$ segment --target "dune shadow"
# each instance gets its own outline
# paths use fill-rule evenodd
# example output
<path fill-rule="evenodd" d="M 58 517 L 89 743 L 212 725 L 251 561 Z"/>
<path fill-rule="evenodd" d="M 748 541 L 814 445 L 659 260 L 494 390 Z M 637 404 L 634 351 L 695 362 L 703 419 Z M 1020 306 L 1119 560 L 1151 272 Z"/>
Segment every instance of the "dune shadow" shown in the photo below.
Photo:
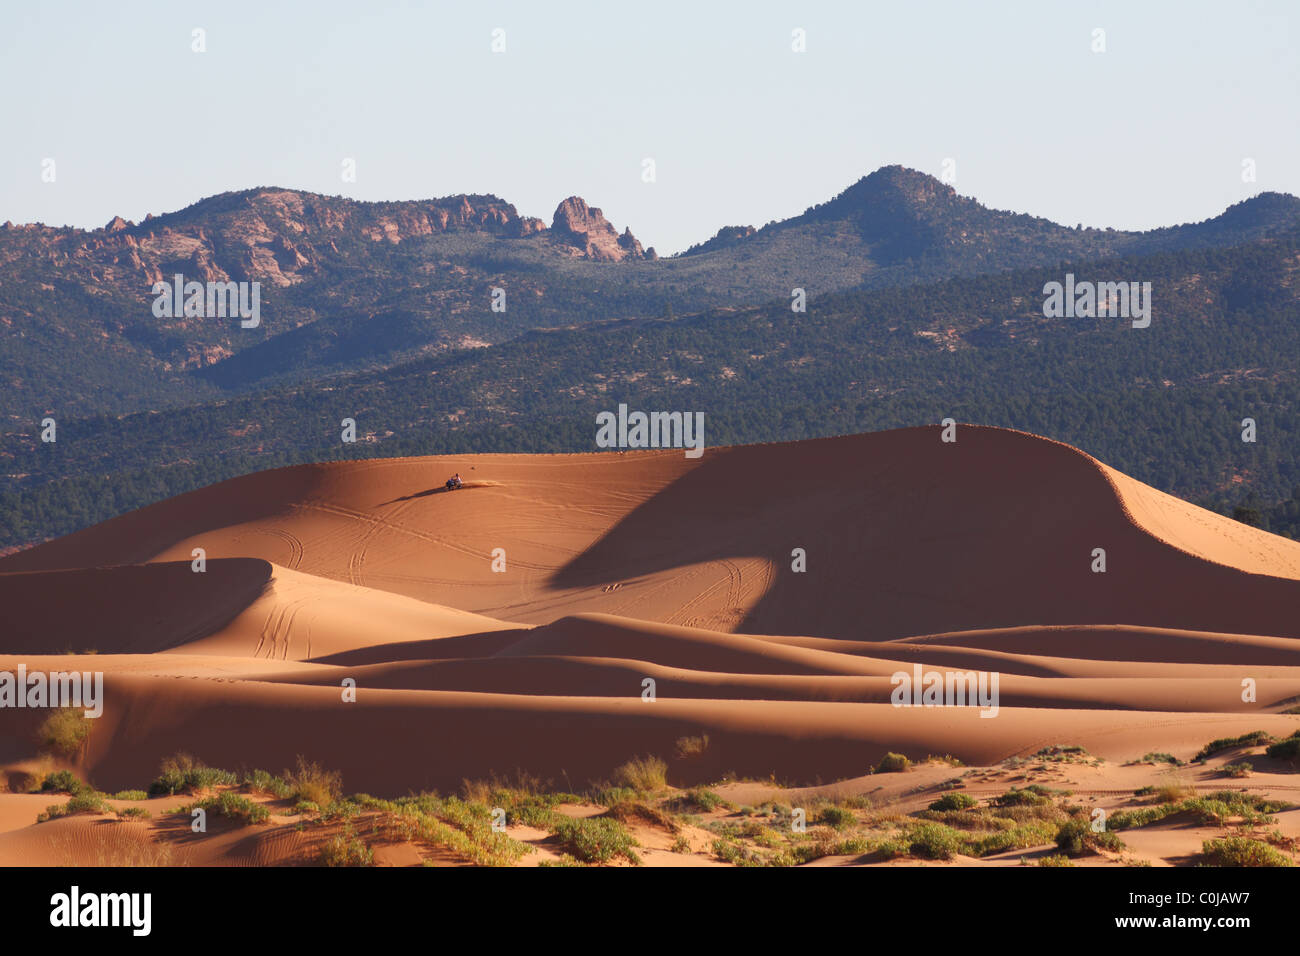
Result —
<path fill-rule="evenodd" d="M 529 628 L 490 631 L 410 642 L 392 642 L 306 659 L 310 663 L 343 666 L 353 666 L 419 660 L 451 660 L 490 657 L 530 634 Z"/>
<path fill-rule="evenodd" d="M 85 652 L 112 653 L 151 653 L 190 643 L 220 630 L 264 593 L 272 581 L 272 564 L 255 558 L 210 558 L 203 573 L 196 573 L 188 560 L 116 567 L 0 573 L 0 606 L 6 607 L 7 624 L 0 638 L 0 653 L 55 654 Z"/>
<path fill-rule="evenodd" d="M 958 443 L 944 445 L 936 426 L 779 445 L 754 445 L 708 451 L 697 465 L 629 512 L 602 537 L 554 573 L 548 583 L 559 588 L 590 588 L 715 561 L 719 566 L 700 585 L 712 589 L 713 612 L 741 632 L 881 641 L 977 628 L 1119 624 L 1300 637 L 1300 620 L 1284 610 L 1300 602 L 1300 581 L 1253 575 L 1179 551 L 1133 524 L 1097 465 L 1068 446 L 1001 429 L 967 426 Z M 1106 574 L 1090 573 L 1092 550 L 1104 544 L 1111 566 Z"/>
<path fill-rule="evenodd" d="M 459 489 L 452 489 L 442 485 L 405 495 L 380 503 L 377 507 L 429 497 L 434 495 L 451 493 L 453 491 L 466 491 L 476 487 L 484 487 L 483 483 L 466 480 Z"/>

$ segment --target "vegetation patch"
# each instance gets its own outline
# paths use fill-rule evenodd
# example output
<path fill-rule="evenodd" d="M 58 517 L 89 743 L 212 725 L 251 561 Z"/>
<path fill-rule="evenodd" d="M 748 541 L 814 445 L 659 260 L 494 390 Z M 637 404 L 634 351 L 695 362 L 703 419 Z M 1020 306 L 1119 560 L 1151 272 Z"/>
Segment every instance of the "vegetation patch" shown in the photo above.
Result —
<path fill-rule="evenodd" d="M 1274 847 L 1263 841 L 1241 836 L 1230 836 L 1223 838 L 1204 841 L 1201 854 L 1203 865 L 1223 867 L 1290 867 L 1295 865 L 1289 858 Z"/>
<path fill-rule="evenodd" d="M 1263 731 L 1254 731 L 1239 736 L 1214 739 L 1205 745 L 1193 758 L 1193 762 L 1201 762 L 1219 753 L 1230 750 L 1263 745 L 1273 742 L 1271 735 Z"/>

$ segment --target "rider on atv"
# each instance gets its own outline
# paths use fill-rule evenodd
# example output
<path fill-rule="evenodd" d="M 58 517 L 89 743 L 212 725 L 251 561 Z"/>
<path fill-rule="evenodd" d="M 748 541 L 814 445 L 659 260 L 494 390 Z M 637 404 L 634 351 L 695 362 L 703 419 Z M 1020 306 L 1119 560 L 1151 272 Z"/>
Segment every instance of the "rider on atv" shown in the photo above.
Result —
<path fill-rule="evenodd" d="M 456 490 L 462 488 L 462 480 L 458 472 L 452 477 L 446 480 L 446 486 L 447 490 Z"/>

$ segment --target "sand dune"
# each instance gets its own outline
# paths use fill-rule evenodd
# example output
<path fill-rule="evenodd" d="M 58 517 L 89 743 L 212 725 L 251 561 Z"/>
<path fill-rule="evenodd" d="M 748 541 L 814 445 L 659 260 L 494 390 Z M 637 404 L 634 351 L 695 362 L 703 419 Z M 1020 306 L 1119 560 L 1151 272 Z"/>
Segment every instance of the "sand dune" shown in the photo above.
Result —
<path fill-rule="evenodd" d="M 0 596 L 8 621 L 0 636 L 0 668 L 103 670 L 106 708 L 76 766 L 102 788 L 139 787 L 169 753 L 186 750 L 215 765 L 283 768 L 300 753 L 343 772 L 349 788 L 381 793 L 457 786 L 462 779 L 525 770 L 567 786 L 601 781 L 632 754 L 664 755 L 675 783 L 703 783 L 729 773 L 807 783 L 862 776 L 886 753 L 949 754 L 979 766 L 1066 743 L 1118 764 L 1157 750 L 1187 758 L 1211 738 L 1259 730 L 1285 735 L 1300 724 L 1286 709 L 1300 699 L 1300 545 L 1210 514 L 1132 480 L 1069 446 L 1002 429 L 962 427 L 954 445 L 930 427 L 789 444 L 712 449 L 697 461 L 675 452 L 536 456 L 493 455 L 333 463 L 262 472 L 182 496 L 0 560 Z M 893 675 L 914 670 L 996 672 L 999 676 L 998 714 L 982 718 L 978 707 L 892 707 Z M 12 711 L 0 755 L 7 768 L 35 759 L 37 711 Z M 4 821 L 10 796 L 0 803 L 0 857 L 39 852 L 36 837 Z M 83 857 L 92 828 L 81 819 L 47 831 Z M 278 859 L 290 849 L 249 845 L 220 850 L 246 861 Z M 678 741 L 708 735 L 707 750 L 681 757 Z M 137 830 L 96 851 L 130 855 Z M 465 489 L 446 493 L 440 481 L 454 470 L 468 477 Z M 206 552 L 206 572 L 190 569 L 194 548 Z M 1092 571 L 1095 548 L 1105 549 L 1106 572 Z M 795 548 L 806 555 L 806 572 L 791 568 Z"/>

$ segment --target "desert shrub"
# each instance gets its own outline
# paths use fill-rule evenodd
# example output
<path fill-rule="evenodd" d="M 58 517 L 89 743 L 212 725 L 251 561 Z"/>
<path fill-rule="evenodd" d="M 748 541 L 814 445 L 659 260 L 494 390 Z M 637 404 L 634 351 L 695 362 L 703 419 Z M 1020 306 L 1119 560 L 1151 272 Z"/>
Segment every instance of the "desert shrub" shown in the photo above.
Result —
<path fill-rule="evenodd" d="M 678 836 L 674 841 L 670 848 L 671 852 L 682 854 L 688 854 L 692 852 L 691 846 L 689 840 L 684 836 Z"/>
<path fill-rule="evenodd" d="M 604 863 L 620 855 L 634 863 L 639 863 L 640 859 L 632 850 L 638 844 L 620 822 L 608 817 L 589 818 L 563 818 L 557 822 L 554 832 L 561 842 L 565 850 L 577 859 L 587 863 Z"/>
<path fill-rule="evenodd" d="M 148 792 L 141 790 L 123 790 L 113 794 L 113 799 L 122 800 L 143 800 L 148 799 Z"/>
<path fill-rule="evenodd" d="M 1204 841 L 1202 848 L 1203 864 L 1209 866 L 1234 867 L 1290 867 L 1294 865 L 1285 855 L 1266 842 L 1241 836 L 1230 836 L 1223 838 Z"/>
<path fill-rule="evenodd" d="M 1166 802 L 1152 806 L 1144 807 L 1134 810 L 1116 810 L 1107 817 L 1107 829 L 1116 831 L 1143 827 L 1159 821 L 1179 811 L 1183 807 L 1181 803 Z"/>
<path fill-rule="evenodd" d="M 1254 731 L 1237 737 L 1219 738 L 1207 743 L 1193 758 L 1194 762 L 1203 761 L 1216 754 L 1228 750 L 1262 745 L 1272 742 L 1273 738 L 1265 731 Z"/>
<path fill-rule="evenodd" d="M 146 819 L 151 816 L 150 812 L 145 807 L 133 806 L 117 810 L 116 812 L 119 818 L 139 818 Z"/>
<path fill-rule="evenodd" d="M 843 839 L 823 838 L 799 844 L 789 849 L 789 863 L 796 865 L 805 863 L 828 856 L 857 855 L 867 852 L 870 845 L 866 839 L 855 837 Z M 768 861 L 777 865 L 787 862 L 778 856 Z"/>
<path fill-rule="evenodd" d="M 639 799 L 640 793 L 632 787 L 609 787 L 598 791 L 594 796 L 593 801 L 608 808 L 625 801 Z"/>
<path fill-rule="evenodd" d="M 1085 837 L 1091 828 L 1086 820 L 1073 819 L 1064 823 L 1059 829 L 1054 841 L 1059 849 L 1069 856 L 1079 856 L 1083 854 L 1086 848 Z"/>
<path fill-rule="evenodd" d="M 320 850 L 319 861 L 322 865 L 329 867 L 367 867 L 373 865 L 373 851 L 354 833 L 349 823 L 341 833 L 337 834 L 323 844 Z"/>
<path fill-rule="evenodd" d="M 929 809 L 933 811 L 957 811 L 969 809 L 975 807 L 979 802 L 968 794 L 959 792 L 949 792 L 930 804 Z"/>
<path fill-rule="evenodd" d="M 289 797 L 299 801 L 308 801 L 325 808 L 340 799 L 342 793 L 341 773 L 323 770 L 317 762 L 308 762 L 303 756 L 299 755 L 296 762 L 296 769 L 291 771 L 286 770 L 282 776 L 290 790 Z"/>
<path fill-rule="evenodd" d="M 81 751 L 90 734 L 93 724 L 92 719 L 85 716 L 84 710 L 79 708 L 62 708 L 51 713 L 38 727 L 37 738 L 41 747 L 63 757 L 70 759 L 75 758 Z"/>
<path fill-rule="evenodd" d="M 857 820 L 851 810 L 833 805 L 823 807 L 817 817 L 816 822 L 830 826 L 836 829 L 841 829 L 851 825 Z"/>
<path fill-rule="evenodd" d="M 381 811 L 372 825 L 375 832 L 384 832 L 396 839 L 424 843 L 444 848 L 475 864 L 486 866 L 509 866 L 530 850 L 528 846 L 492 828 L 492 808 L 484 804 L 427 793 L 389 801 L 363 796 L 364 806 L 351 800 L 332 803 L 322 814 L 321 820 L 335 819 L 335 813 L 346 820 L 365 809 Z M 521 795 L 521 799 L 535 800 L 539 798 Z"/>
<path fill-rule="evenodd" d="M 697 736 L 685 736 L 677 739 L 675 743 L 675 750 L 679 758 L 688 759 L 699 755 L 706 751 L 709 745 L 709 739 L 708 734 Z"/>
<path fill-rule="evenodd" d="M 697 788 L 672 798 L 667 804 L 676 812 L 685 812 L 708 813 L 720 808 L 731 808 L 730 804 L 714 791 L 704 788 Z"/>
<path fill-rule="evenodd" d="M 1124 844 L 1117 834 L 1109 830 L 1095 832 L 1086 818 L 1075 817 L 1062 824 L 1058 830 L 1054 841 L 1059 849 L 1069 856 L 1074 857 L 1080 856 L 1089 850 L 1104 849 L 1115 851 L 1123 849 Z"/>
<path fill-rule="evenodd" d="M 1077 762 L 1085 760 L 1090 756 L 1088 752 L 1084 747 L 1077 745 L 1054 745 L 1040 749 L 1032 758 L 1050 762 Z"/>
<path fill-rule="evenodd" d="M 274 775 L 264 770 L 257 769 L 245 774 L 241 784 L 251 792 L 265 794 L 281 799 L 288 799 L 294 795 L 294 787 L 284 778 Z"/>
<path fill-rule="evenodd" d="M 1235 763 L 1225 764 L 1221 769 L 1225 776 L 1232 778 L 1243 778 L 1249 776 L 1253 769 L 1253 764 L 1244 761 Z"/>
<path fill-rule="evenodd" d="M 1038 785 L 1032 785 L 1021 790 L 1013 787 L 1001 795 L 990 800 L 991 805 L 1000 808 L 1022 806 L 1039 806 L 1051 803 L 1051 799 L 1046 789 Z"/>
<path fill-rule="evenodd" d="M 1147 752 L 1138 763 L 1166 763 L 1175 766 L 1182 766 L 1182 761 L 1168 753 L 1162 752 Z"/>
<path fill-rule="evenodd" d="M 60 770 L 47 775 L 41 783 L 40 792 L 65 792 L 69 794 L 77 794 L 90 788 L 68 770 Z"/>
<path fill-rule="evenodd" d="M 1055 854 L 1040 858 L 1037 865 L 1041 867 L 1073 867 L 1074 865 L 1066 855 L 1062 854 Z"/>
<path fill-rule="evenodd" d="M 762 856 L 739 844 L 723 839 L 718 839 L 713 842 L 711 847 L 714 854 L 718 859 L 736 866 L 762 866 L 766 864 Z"/>
<path fill-rule="evenodd" d="M 1290 736 L 1269 746 L 1266 751 L 1266 755 L 1270 758 L 1287 761 L 1294 763 L 1300 762 L 1300 731 Z"/>
<path fill-rule="evenodd" d="M 205 798 L 181 810 L 187 813 L 197 808 L 234 820 L 244 825 L 262 823 L 269 820 L 270 814 L 266 808 L 239 794 L 228 791 L 217 796 Z"/>
<path fill-rule="evenodd" d="M 1239 817 L 1244 825 L 1272 822 L 1271 814 L 1287 809 L 1291 806 L 1285 802 L 1271 801 L 1256 795 L 1226 790 L 1187 800 L 1180 807 L 1190 812 L 1199 823 L 1223 825 L 1231 818 Z"/>
<path fill-rule="evenodd" d="M 149 792 L 151 796 L 193 792 L 223 785 L 228 786 L 237 784 L 236 775 L 228 771 L 207 767 L 188 754 L 178 753 L 164 760 L 160 766 L 160 775 L 150 785 Z"/>
<path fill-rule="evenodd" d="M 667 764 L 658 757 L 648 756 L 642 758 L 633 758 L 614 771 L 614 782 L 620 786 L 628 787 L 639 792 L 656 792 L 667 788 L 666 774 Z"/>
<path fill-rule="evenodd" d="M 911 855 L 928 859 L 944 860 L 949 859 L 962 848 L 964 841 L 963 835 L 958 831 L 945 825 L 936 823 L 926 823 L 915 828 L 908 836 L 908 850 Z"/>
<path fill-rule="evenodd" d="M 103 794 L 88 789 L 71 796 L 65 805 L 51 805 L 36 818 L 38 823 L 62 817 L 85 813 L 109 814 L 114 812 L 113 808 L 107 803 Z"/>
<path fill-rule="evenodd" d="M 906 856 L 909 851 L 909 842 L 905 836 L 896 836 L 873 841 L 869 841 L 867 850 L 868 854 L 879 860 L 888 860 Z"/>
<path fill-rule="evenodd" d="M 908 770 L 911 766 L 911 762 L 909 758 L 902 754 L 889 752 L 880 760 L 875 769 L 875 773 L 882 773 L 903 772 Z"/>
<path fill-rule="evenodd" d="M 1194 795 L 1196 790 L 1185 785 L 1176 783 L 1169 783 L 1153 789 L 1153 793 L 1159 803 L 1171 803 L 1180 801 Z"/>

